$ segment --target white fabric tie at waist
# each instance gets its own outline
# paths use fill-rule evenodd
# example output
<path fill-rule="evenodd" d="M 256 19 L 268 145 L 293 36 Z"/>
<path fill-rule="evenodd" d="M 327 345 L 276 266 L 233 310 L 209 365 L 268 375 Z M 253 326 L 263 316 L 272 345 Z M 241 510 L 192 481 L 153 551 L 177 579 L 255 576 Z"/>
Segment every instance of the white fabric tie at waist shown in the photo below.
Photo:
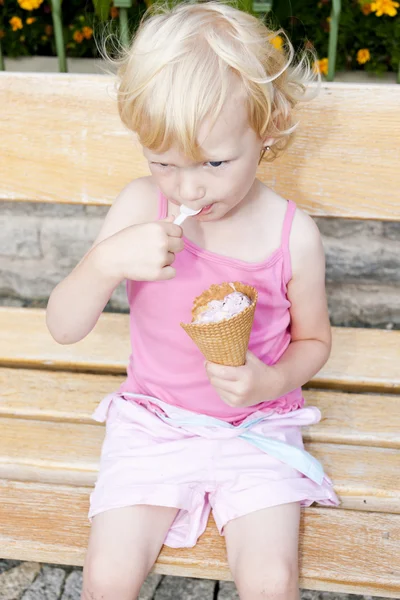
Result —
<path fill-rule="evenodd" d="M 251 420 L 247 419 L 237 426 L 213 417 L 194 413 L 190 411 L 169 405 L 156 398 L 149 396 L 124 392 L 109 394 L 103 400 L 92 416 L 96 420 L 102 422 L 106 420 L 108 409 L 114 397 L 124 398 L 129 397 L 148 400 L 153 404 L 158 405 L 164 412 L 157 411 L 156 415 L 166 423 L 172 426 L 192 429 L 204 427 L 224 428 L 232 434 L 226 437 L 240 437 L 266 453 L 289 465 L 305 475 L 321 486 L 325 476 L 323 468 L 319 461 L 306 451 L 276 439 L 255 433 L 249 430 L 253 426 L 268 419 L 274 411 L 265 415 Z M 172 409 L 171 413 L 177 413 L 173 416 L 168 415 L 168 409 Z"/>

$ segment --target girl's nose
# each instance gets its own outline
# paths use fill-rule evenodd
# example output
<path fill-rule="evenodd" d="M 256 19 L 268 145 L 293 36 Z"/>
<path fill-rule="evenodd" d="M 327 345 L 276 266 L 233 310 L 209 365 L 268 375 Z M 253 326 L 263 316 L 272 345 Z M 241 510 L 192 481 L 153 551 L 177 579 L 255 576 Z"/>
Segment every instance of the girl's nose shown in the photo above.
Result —
<path fill-rule="evenodd" d="M 186 176 L 181 177 L 179 184 L 179 199 L 183 204 L 188 203 L 188 204 L 193 203 L 204 198 L 205 194 L 205 188 L 197 181 L 192 177 L 186 175 Z"/>

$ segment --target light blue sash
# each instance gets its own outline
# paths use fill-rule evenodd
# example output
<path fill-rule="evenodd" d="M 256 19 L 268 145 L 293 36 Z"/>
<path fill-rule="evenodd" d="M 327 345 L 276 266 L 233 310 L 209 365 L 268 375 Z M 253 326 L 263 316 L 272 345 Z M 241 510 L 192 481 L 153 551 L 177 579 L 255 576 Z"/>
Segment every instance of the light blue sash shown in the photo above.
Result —
<path fill-rule="evenodd" d="M 267 421 L 271 413 L 252 419 L 245 419 L 240 425 L 233 425 L 225 421 L 210 416 L 198 414 L 176 407 L 172 407 L 160 400 L 147 395 L 124 392 L 111 394 L 104 398 L 101 404 L 92 416 L 99 421 L 105 421 L 109 406 L 115 396 L 147 399 L 161 408 L 164 412 L 156 411 L 156 415 L 167 424 L 189 428 L 203 427 L 208 428 L 224 428 L 233 434 L 226 437 L 240 437 L 264 452 L 289 465 L 321 486 L 325 476 L 323 468 L 319 461 L 305 450 L 270 437 L 252 432 L 250 428 L 261 422 Z M 179 413 L 169 417 L 167 411 L 172 408 L 172 412 Z"/>
<path fill-rule="evenodd" d="M 243 429 L 243 432 L 239 433 L 238 437 L 246 440 L 261 450 L 296 469 L 317 483 L 322 484 L 325 475 L 323 468 L 319 461 L 306 451 L 275 439 L 251 432 L 252 431 L 245 431 L 257 423 L 265 420 L 265 417 L 260 417 L 256 419 L 242 423 L 236 426 L 222 420 L 206 415 L 197 415 L 183 419 L 172 418 L 162 413 L 157 413 L 160 418 L 166 422 L 174 426 L 193 426 L 218 427 L 229 428 L 237 430 Z"/>

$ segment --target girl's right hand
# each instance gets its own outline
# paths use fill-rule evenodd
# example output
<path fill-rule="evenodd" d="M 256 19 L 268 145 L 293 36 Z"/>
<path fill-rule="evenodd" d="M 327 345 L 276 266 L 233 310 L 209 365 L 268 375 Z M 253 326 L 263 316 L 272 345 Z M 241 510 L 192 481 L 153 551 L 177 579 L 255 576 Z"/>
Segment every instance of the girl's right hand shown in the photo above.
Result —
<path fill-rule="evenodd" d="M 177 274 L 172 265 L 175 259 L 175 254 L 183 250 L 184 244 L 182 237 L 183 232 L 181 227 L 173 223 L 174 217 L 170 216 L 166 219 L 151 223 L 135 225 L 130 226 L 109 237 L 97 246 L 99 260 L 98 264 L 101 271 L 111 278 L 116 278 L 120 280 L 127 279 L 139 281 L 152 281 L 172 279 Z"/>

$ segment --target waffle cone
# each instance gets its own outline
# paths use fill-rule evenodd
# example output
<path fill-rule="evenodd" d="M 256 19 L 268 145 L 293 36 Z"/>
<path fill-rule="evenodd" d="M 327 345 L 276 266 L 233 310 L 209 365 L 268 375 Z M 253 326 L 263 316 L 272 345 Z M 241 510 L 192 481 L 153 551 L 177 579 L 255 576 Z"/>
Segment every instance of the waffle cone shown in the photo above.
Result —
<path fill-rule="evenodd" d="M 196 344 L 207 360 L 215 363 L 232 366 L 240 366 L 245 364 L 247 351 L 251 332 L 258 295 L 257 291 L 254 287 L 238 282 L 231 283 L 225 283 L 213 285 L 194 300 L 192 312 L 192 324 L 180 323 L 183 328 Z M 248 296 L 252 302 L 250 306 L 231 318 L 211 323 L 193 323 L 199 313 L 203 311 L 211 300 L 221 300 L 235 290 Z"/>

